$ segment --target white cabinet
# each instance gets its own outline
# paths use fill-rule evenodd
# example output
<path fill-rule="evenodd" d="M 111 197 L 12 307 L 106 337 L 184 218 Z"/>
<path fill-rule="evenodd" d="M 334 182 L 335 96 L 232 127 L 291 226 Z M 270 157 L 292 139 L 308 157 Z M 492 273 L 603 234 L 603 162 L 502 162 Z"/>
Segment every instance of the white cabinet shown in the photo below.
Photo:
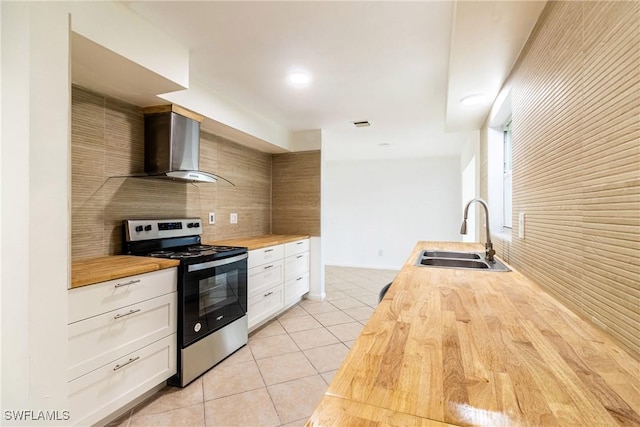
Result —
<path fill-rule="evenodd" d="M 287 306 L 295 302 L 309 291 L 309 239 L 306 239 L 285 244 L 285 287 L 284 302 Z"/>
<path fill-rule="evenodd" d="M 303 275 L 309 271 L 309 252 L 306 252 L 290 256 L 285 259 L 285 280 L 289 280 Z"/>
<path fill-rule="evenodd" d="M 249 252 L 248 264 L 248 268 L 250 269 L 257 266 L 284 259 L 284 245 L 277 245 L 264 248 L 258 249 L 253 250 Z"/>
<path fill-rule="evenodd" d="M 250 298 L 275 286 L 282 284 L 284 279 L 284 259 L 279 259 L 281 260 L 272 261 L 265 264 L 256 266 L 248 270 L 248 297 Z"/>
<path fill-rule="evenodd" d="M 280 284 L 251 297 L 248 300 L 248 320 L 249 328 L 269 319 L 283 310 L 284 306 L 284 292 L 283 285 L 281 282 Z"/>
<path fill-rule="evenodd" d="M 258 326 L 276 315 L 300 299 L 309 289 L 309 238 L 292 242 L 249 251 L 248 268 L 248 313 L 250 330 Z"/>
<path fill-rule="evenodd" d="M 68 369 L 71 421 L 73 425 L 84 425 L 96 423 L 175 374 L 177 353 L 176 344 L 177 318 L 177 268 L 172 268 L 69 290 L 69 314 L 68 337 L 69 361 Z"/>
<path fill-rule="evenodd" d="M 285 282 L 285 294 L 285 304 L 289 305 L 291 303 L 296 301 L 303 295 L 309 291 L 309 276 L 308 272 L 307 272 L 299 276 L 291 279 Z"/>
<path fill-rule="evenodd" d="M 309 239 L 304 239 L 297 241 L 288 243 L 284 245 L 284 249 L 285 253 L 284 256 L 287 257 L 309 251 Z"/>

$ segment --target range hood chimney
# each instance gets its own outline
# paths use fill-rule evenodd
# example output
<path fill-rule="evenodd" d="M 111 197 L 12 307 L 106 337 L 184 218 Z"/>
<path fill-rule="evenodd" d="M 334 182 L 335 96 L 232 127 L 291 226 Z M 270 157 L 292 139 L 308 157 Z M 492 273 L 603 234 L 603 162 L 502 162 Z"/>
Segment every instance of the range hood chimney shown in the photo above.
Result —
<path fill-rule="evenodd" d="M 216 182 L 217 176 L 199 170 L 200 127 L 203 117 L 176 105 L 164 105 L 144 108 L 144 163 L 145 173 L 150 177 L 164 178 L 189 182 Z"/>

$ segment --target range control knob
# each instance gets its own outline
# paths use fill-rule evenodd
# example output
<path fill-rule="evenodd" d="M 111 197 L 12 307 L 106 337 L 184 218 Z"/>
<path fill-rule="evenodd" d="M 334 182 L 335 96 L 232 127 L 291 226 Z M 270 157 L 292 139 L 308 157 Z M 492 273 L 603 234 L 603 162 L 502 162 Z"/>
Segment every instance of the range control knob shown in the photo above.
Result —
<path fill-rule="evenodd" d="M 139 225 L 140 226 L 136 226 L 135 229 L 136 232 L 142 232 L 143 230 L 143 226 Z"/>
<path fill-rule="evenodd" d="M 188 223 L 187 226 L 189 228 L 199 228 L 199 223 L 195 222 L 193 223 Z"/>
<path fill-rule="evenodd" d="M 145 231 L 150 231 L 152 230 L 152 226 L 150 225 L 146 225 L 144 228 Z"/>
<path fill-rule="evenodd" d="M 192 228 L 194 227 L 194 223 L 188 223 L 187 226 L 188 228 Z"/>
<path fill-rule="evenodd" d="M 198 222 L 194 223 L 193 222 L 193 227 L 198 228 L 200 227 L 200 223 L 196 223 Z"/>

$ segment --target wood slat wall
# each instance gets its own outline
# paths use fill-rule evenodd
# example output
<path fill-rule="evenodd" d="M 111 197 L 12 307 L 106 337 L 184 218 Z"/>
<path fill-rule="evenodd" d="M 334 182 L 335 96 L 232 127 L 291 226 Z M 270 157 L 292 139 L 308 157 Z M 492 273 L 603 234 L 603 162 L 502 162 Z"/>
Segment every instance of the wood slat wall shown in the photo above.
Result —
<path fill-rule="evenodd" d="M 274 234 L 299 234 L 315 236 L 320 236 L 320 188 L 321 159 L 320 151 L 303 152 L 279 154 L 273 155 L 272 194 L 272 228 Z"/>
<path fill-rule="evenodd" d="M 512 88 L 513 144 L 513 219 L 522 211 L 527 214 L 525 239 L 518 239 L 518 225 L 515 219 L 512 242 L 498 242 L 500 250 L 509 252 L 509 262 L 539 283 L 579 315 L 607 332 L 635 357 L 640 359 L 640 2 L 549 2 L 521 55 L 508 82 Z M 483 150 L 482 166 L 486 168 L 486 150 Z M 481 193 L 487 195 L 486 179 Z"/>
<path fill-rule="evenodd" d="M 192 184 L 158 180 L 121 177 L 143 172 L 144 128 L 142 109 L 110 97 L 74 86 L 72 90 L 72 260 L 121 253 L 122 219 L 169 217 L 200 217 L 205 221 L 202 239 L 208 241 L 255 235 L 269 234 L 271 229 L 271 155 L 248 148 L 212 134 L 201 132 L 200 166 L 202 170 L 217 173 L 233 182 L 235 187 L 221 181 L 215 184 Z M 207 220 L 209 211 L 216 212 L 216 225 L 209 225 Z M 238 224 L 229 224 L 229 215 L 233 212 L 238 213 Z"/>

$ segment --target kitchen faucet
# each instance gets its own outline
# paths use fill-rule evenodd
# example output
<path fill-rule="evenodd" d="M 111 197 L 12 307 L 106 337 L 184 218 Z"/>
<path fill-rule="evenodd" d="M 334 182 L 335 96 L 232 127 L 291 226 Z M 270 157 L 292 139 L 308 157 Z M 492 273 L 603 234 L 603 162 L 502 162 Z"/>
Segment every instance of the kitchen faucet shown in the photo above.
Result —
<path fill-rule="evenodd" d="M 478 202 L 483 206 L 485 214 L 486 242 L 485 245 L 485 257 L 486 261 L 490 262 L 494 262 L 495 251 L 492 244 L 490 235 L 489 214 L 488 205 L 483 199 L 479 198 L 474 198 L 467 203 L 464 209 L 464 216 L 460 231 L 460 234 L 467 235 L 467 222 L 469 206 L 474 202 Z"/>

